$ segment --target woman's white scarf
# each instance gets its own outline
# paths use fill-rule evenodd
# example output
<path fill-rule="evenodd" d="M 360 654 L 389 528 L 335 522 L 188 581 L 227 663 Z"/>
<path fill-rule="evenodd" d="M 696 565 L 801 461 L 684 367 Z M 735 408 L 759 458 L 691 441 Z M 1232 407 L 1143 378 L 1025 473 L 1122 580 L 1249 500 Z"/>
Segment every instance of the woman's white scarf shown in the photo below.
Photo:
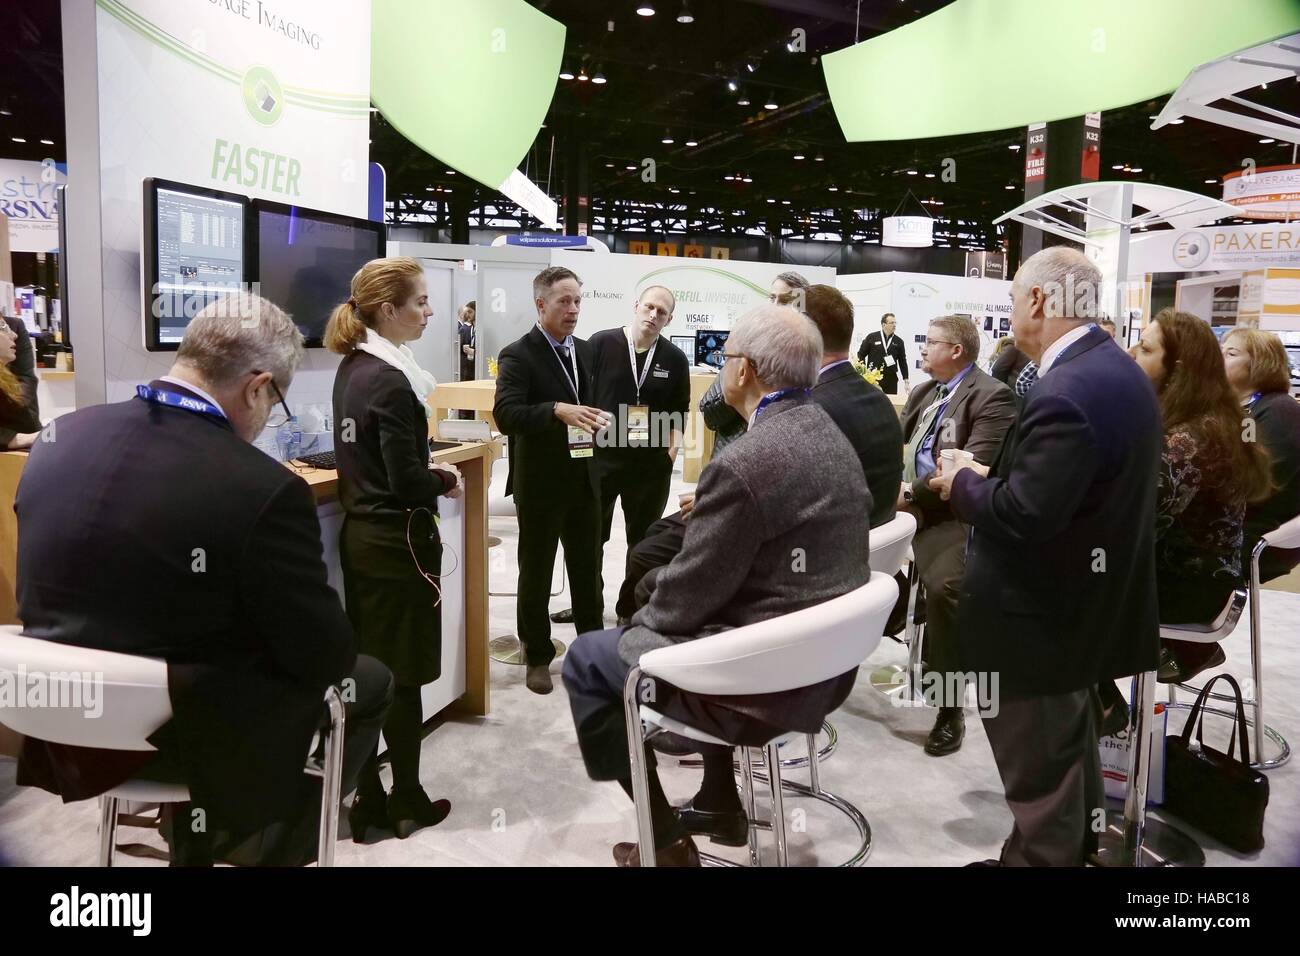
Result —
<path fill-rule="evenodd" d="M 419 366 L 412 351 L 405 345 L 398 346 L 367 327 L 365 339 L 356 348 L 374 356 L 402 372 L 408 380 L 413 391 L 422 404 L 427 418 L 432 416 L 433 412 L 425 400 L 437 385 L 436 378 Z"/>

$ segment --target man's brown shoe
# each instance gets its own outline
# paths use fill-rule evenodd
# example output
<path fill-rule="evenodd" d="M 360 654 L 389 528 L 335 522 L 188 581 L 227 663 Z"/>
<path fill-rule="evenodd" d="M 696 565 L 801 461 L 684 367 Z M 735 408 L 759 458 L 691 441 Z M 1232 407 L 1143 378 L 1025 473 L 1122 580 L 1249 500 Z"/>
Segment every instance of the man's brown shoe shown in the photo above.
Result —
<path fill-rule="evenodd" d="M 697 849 L 690 837 L 686 835 L 663 849 L 656 850 L 656 867 L 700 867 L 701 863 Z M 624 842 L 615 845 L 613 853 L 616 863 L 620 867 L 640 867 L 639 846 L 634 842 Z"/>

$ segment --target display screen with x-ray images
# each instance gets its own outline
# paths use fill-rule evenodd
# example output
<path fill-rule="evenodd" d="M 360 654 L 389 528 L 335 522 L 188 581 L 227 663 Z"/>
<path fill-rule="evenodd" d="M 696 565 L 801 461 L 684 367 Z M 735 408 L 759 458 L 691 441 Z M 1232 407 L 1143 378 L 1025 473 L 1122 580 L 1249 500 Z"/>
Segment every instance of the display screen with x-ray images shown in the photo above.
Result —
<path fill-rule="evenodd" d="M 723 353 L 725 344 L 729 336 L 729 331 L 713 330 L 698 330 L 695 335 L 695 365 L 706 366 L 720 369 L 724 363 Z"/>

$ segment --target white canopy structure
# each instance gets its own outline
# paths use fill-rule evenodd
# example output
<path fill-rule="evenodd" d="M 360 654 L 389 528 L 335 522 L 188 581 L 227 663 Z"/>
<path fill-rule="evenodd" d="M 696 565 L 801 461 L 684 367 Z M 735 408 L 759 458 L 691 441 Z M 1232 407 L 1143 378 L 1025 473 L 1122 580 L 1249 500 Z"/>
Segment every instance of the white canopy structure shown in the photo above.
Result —
<path fill-rule="evenodd" d="M 1188 191 L 1154 184 L 1127 182 L 1078 183 L 1033 198 L 996 219 L 995 223 L 1013 220 L 1083 245 L 1102 271 L 1106 287 L 1099 301 L 1111 303 L 1110 313 L 1117 318 L 1125 314 L 1123 284 L 1128 279 L 1128 253 L 1132 231 L 1166 224 L 1177 229 L 1188 229 L 1240 214 L 1237 208 L 1223 201 Z M 1071 221 L 1072 216 L 1083 216 L 1084 226 Z"/>
<path fill-rule="evenodd" d="M 1300 144 L 1300 116 L 1253 103 L 1239 94 L 1267 83 L 1283 82 L 1297 86 L 1296 102 L 1300 100 L 1300 34 L 1294 34 L 1203 64 L 1192 71 L 1172 95 L 1150 128 L 1157 129 L 1175 120 L 1188 116 L 1249 132 L 1259 136 Z M 1223 106 L 1209 105 L 1223 100 Z"/>

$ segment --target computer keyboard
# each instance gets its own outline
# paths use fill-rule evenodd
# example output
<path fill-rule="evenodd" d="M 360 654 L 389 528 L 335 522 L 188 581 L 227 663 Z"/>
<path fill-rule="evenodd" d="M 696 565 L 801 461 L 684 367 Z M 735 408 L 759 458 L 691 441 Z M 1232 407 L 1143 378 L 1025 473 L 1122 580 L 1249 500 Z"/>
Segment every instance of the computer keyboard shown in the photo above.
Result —
<path fill-rule="evenodd" d="M 306 456 L 302 456 L 296 460 L 311 467 L 323 470 L 337 470 L 337 458 L 334 451 L 330 451 Z"/>

